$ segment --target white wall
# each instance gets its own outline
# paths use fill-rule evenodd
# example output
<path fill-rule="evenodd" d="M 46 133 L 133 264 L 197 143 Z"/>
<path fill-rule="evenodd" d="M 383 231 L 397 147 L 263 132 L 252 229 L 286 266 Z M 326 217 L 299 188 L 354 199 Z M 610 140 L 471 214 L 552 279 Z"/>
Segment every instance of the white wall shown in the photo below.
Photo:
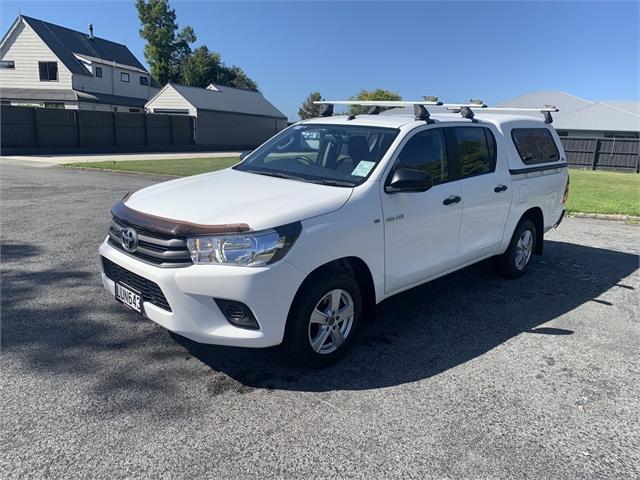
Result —
<path fill-rule="evenodd" d="M 93 61 L 91 66 L 94 76 L 73 75 L 73 87 L 75 90 L 138 98 L 144 99 L 148 99 L 155 94 L 158 90 L 150 86 L 151 79 L 149 74 L 141 73 L 135 70 L 116 67 L 107 63 Z M 121 81 L 121 72 L 125 72 L 129 74 L 129 83 Z M 95 76 L 95 67 L 102 67 L 102 78 Z M 140 84 L 140 76 L 147 77 L 149 85 L 145 86 Z"/>
<path fill-rule="evenodd" d="M 170 85 L 168 85 L 161 91 L 162 92 L 144 106 L 149 113 L 153 113 L 155 109 L 187 109 L 191 116 L 197 116 L 197 110 Z"/>
<path fill-rule="evenodd" d="M 15 69 L 0 69 L 0 88 L 31 88 L 54 89 L 70 89 L 72 84 L 71 73 L 46 45 L 25 22 L 20 21 L 3 46 L 0 55 L 0 60 L 11 60 L 15 62 Z M 40 81 L 38 61 L 58 61 L 58 81 Z"/>

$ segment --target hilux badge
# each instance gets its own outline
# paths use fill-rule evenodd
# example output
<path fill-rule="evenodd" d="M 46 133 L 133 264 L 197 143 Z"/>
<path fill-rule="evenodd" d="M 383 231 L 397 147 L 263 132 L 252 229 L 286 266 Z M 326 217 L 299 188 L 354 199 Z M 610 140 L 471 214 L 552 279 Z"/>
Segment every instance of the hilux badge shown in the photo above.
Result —
<path fill-rule="evenodd" d="M 121 233 L 121 244 L 124 250 L 128 252 L 132 252 L 136 251 L 138 244 L 138 237 L 137 233 L 134 229 L 128 228 L 124 228 Z"/>

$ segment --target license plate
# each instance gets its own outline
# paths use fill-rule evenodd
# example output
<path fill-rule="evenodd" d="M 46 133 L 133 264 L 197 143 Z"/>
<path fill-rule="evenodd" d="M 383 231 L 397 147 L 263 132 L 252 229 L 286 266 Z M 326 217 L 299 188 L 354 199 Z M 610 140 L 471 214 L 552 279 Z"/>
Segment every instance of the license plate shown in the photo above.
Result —
<path fill-rule="evenodd" d="M 141 314 L 142 314 L 142 298 L 140 292 L 137 291 L 123 284 L 116 282 L 115 285 L 115 293 L 116 299 L 127 307 Z"/>

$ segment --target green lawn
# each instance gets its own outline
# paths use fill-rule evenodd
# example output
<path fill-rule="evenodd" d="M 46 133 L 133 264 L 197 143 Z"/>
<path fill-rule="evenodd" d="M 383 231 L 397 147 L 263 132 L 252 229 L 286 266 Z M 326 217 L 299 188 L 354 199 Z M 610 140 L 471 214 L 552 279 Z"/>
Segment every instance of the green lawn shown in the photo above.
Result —
<path fill-rule="evenodd" d="M 622 214 L 640 216 L 640 174 L 570 169 L 570 190 L 567 208 L 569 212 L 612 214 Z"/>
<path fill-rule="evenodd" d="M 570 169 L 571 184 L 568 205 L 568 212 L 611 214 L 622 214 L 640 216 L 640 174 Z M 170 160 L 150 160 L 82 163 L 65 164 L 66 167 L 81 168 L 102 169 L 160 174 L 186 176 L 213 171 L 228 167 L 238 162 L 239 157 L 221 157 L 219 158 L 193 158 Z"/>
<path fill-rule="evenodd" d="M 233 165 L 239 162 L 239 157 L 233 157 L 203 158 L 185 158 L 173 160 L 145 160 L 123 161 L 90 162 L 86 163 L 71 163 L 63 165 L 66 167 L 112 170 L 134 172 L 151 173 L 165 175 L 188 176 L 222 169 Z"/>

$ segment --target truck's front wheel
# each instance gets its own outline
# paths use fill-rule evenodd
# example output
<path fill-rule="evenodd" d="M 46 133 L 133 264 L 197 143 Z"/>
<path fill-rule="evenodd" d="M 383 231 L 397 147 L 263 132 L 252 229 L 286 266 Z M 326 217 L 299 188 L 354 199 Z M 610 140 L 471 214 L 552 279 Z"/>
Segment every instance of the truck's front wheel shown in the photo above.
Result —
<path fill-rule="evenodd" d="M 536 234 L 536 228 L 533 222 L 529 220 L 522 220 L 519 224 L 514 233 L 508 248 L 505 253 L 497 257 L 498 267 L 501 274 L 507 278 L 520 278 L 525 272 L 530 263 L 531 258 L 535 250 Z"/>
<path fill-rule="evenodd" d="M 359 286 L 351 276 L 342 272 L 332 271 L 318 275 L 301 291 L 290 315 L 286 341 L 286 345 L 294 360 L 312 368 L 322 367 L 332 363 L 345 351 L 353 339 L 362 314 L 362 301 Z"/>

